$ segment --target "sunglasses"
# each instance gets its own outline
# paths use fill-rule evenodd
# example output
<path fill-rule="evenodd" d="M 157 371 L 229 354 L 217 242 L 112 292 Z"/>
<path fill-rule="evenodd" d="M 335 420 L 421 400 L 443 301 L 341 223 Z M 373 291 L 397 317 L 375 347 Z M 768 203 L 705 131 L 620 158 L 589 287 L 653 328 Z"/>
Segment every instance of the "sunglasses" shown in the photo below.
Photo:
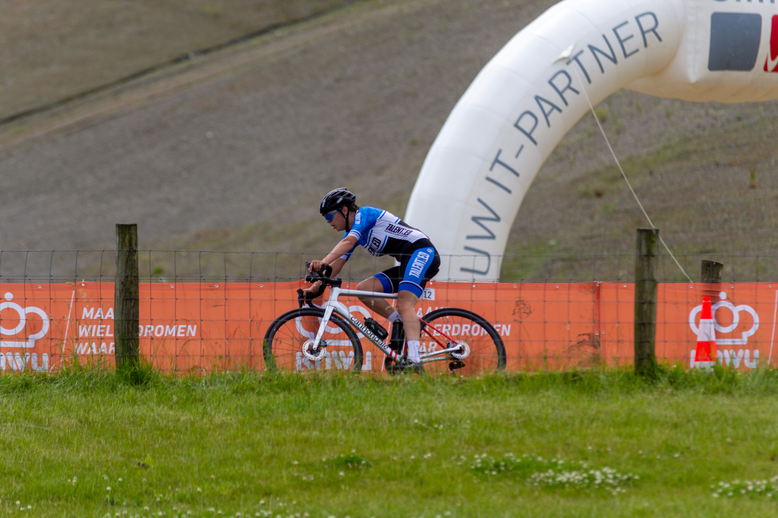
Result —
<path fill-rule="evenodd" d="M 327 223 L 331 222 L 334 219 L 335 215 L 338 211 L 339 210 L 335 210 L 331 212 L 323 215 Z"/>

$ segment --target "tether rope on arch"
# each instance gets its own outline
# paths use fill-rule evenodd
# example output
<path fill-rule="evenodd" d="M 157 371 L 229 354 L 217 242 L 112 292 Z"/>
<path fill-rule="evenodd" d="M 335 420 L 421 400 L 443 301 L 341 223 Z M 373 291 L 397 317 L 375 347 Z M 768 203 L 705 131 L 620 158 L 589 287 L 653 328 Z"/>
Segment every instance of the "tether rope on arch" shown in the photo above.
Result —
<path fill-rule="evenodd" d="M 628 187 L 639 207 L 652 229 L 657 229 L 641 203 L 621 165 L 611 145 L 587 92 L 584 84 L 576 67 L 572 67 L 577 77 L 582 86 L 582 90 L 592 113 L 611 154 Z M 690 283 L 694 283 L 675 257 L 661 235 L 657 234 L 661 243 L 680 270 Z M 570 59 L 575 46 L 575 43 L 564 51 L 555 61 Z"/>

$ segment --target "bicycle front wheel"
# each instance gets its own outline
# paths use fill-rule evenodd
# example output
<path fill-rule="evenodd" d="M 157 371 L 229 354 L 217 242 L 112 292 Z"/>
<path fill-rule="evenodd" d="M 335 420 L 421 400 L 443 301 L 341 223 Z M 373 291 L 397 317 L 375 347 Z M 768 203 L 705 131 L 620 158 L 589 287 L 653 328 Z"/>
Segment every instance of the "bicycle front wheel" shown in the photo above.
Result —
<path fill-rule="evenodd" d="M 266 333 L 264 340 L 263 352 L 266 365 L 269 370 L 299 371 L 314 370 L 336 370 L 351 371 L 357 373 L 361 372 L 363 360 L 361 344 L 353 329 L 339 316 L 333 312 L 322 339 L 326 344 L 324 356 L 317 360 L 312 360 L 306 357 L 303 351 L 313 342 L 324 315 L 324 310 L 317 308 L 300 308 L 286 313 L 275 320 Z"/>
<path fill-rule="evenodd" d="M 447 372 L 451 363 L 457 367 L 456 372 L 466 375 L 486 373 L 505 369 L 506 355 L 503 341 L 493 326 L 482 317 L 470 311 L 457 308 L 442 308 L 431 312 L 422 319 L 427 325 L 421 341 L 422 355 L 433 353 L 452 344 L 462 344 L 469 352 L 461 361 L 451 355 L 429 356 L 441 360 L 425 363 L 425 371 L 430 372 Z"/>

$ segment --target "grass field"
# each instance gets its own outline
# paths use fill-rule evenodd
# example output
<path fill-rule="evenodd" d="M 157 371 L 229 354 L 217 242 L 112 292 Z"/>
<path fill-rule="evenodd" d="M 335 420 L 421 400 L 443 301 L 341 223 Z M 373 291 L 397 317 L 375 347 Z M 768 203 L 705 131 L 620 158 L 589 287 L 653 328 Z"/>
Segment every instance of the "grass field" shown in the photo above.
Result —
<path fill-rule="evenodd" d="M 0 511 L 7 515 L 48 516 L 307 516 L 314 517 L 375 516 L 439 517 L 453 516 L 690 516 L 770 516 L 778 512 L 778 492 L 768 480 L 778 473 L 778 375 L 771 370 L 745 376 L 727 370 L 706 375 L 671 368 L 650 384 L 625 371 L 517 374 L 469 379 L 420 377 L 394 378 L 227 373 L 205 378 L 174 379 L 147 372 L 141 383 L 128 383 L 111 372 L 78 369 L 48 376 L 10 375 L 0 376 L 0 474 Z"/>

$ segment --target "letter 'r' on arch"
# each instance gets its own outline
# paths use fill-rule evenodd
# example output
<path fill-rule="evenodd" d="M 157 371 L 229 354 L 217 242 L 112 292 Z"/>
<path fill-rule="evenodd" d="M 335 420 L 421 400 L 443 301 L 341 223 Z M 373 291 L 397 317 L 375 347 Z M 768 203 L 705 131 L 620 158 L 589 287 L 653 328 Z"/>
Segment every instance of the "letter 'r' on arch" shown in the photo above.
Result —
<path fill-rule="evenodd" d="M 441 253 L 443 262 L 438 280 L 497 281 L 509 233 L 524 197 L 541 166 L 565 134 L 590 110 L 583 91 L 595 105 L 622 87 L 654 96 L 702 102 L 756 102 L 778 98 L 778 9 L 774 0 L 753 1 L 719 0 L 565 0 L 555 5 L 514 36 L 477 76 L 449 116 L 427 155 L 409 202 L 405 220 L 427 233 Z"/>

